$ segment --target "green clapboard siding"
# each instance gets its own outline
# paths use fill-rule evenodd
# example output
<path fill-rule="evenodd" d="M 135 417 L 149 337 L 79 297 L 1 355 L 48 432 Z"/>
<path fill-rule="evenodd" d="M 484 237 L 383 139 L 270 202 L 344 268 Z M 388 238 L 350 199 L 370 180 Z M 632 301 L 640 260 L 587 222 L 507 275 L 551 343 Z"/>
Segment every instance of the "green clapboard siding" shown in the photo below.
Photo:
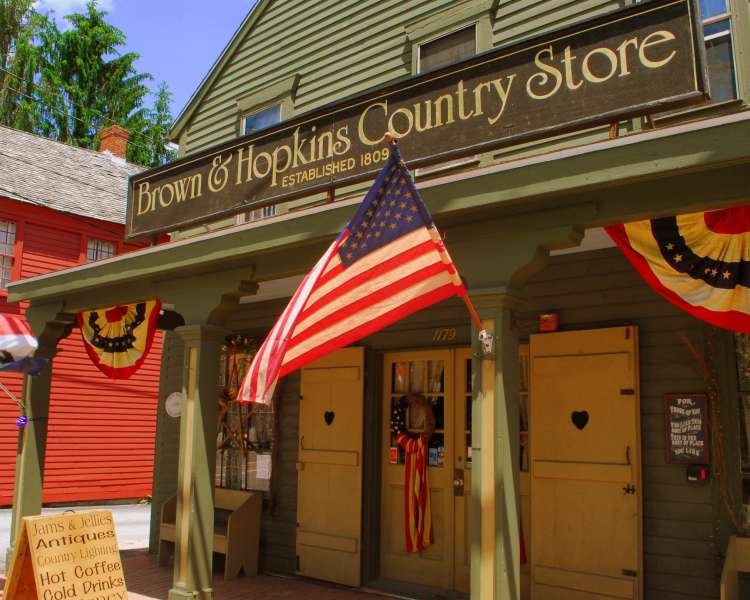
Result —
<path fill-rule="evenodd" d="M 339 0 L 332 2 L 317 2 L 306 0 L 278 0 L 271 3 L 242 42 L 204 98 L 189 124 L 187 154 L 192 153 L 236 136 L 239 116 L 236 99 L 297 73 L 301 78 L 294 105 L 296 113 L 304 112 L 335 100 L 393 80 L 411 73 L 411 57 L 404 28 L 406 24 L 442 10 L 453 3 L 447 0 L 408 1 L 386 0 Z"/>
<path fill-rule="evenodd" d="M 294 103 L 294 114 L 303 113 L 334 101 L 412 74 L 412 45 L 406 34 L 408 25 L 437 17 L 448 9 L 465 4 L 448 0 L 338 0 L 334 1 L 276 0 L 269 3 L 234 51 L 194 112 L 187 127 L 185 154 L 194 153 L 237 136 L 240 116 L 237 100 L 296 74 L 301 77 Z M 499 3 L 493 21 L 493 46 L 509 43 L 621 7 L 625 3 L 611 0 L 512 0 Z"/>
<path fill-rule="evenodd" d="M 534 36 L 615 10 L 634 3 L 634 0 L 500 0 L 493 29 L 495 45 L 510 43 Z"/>

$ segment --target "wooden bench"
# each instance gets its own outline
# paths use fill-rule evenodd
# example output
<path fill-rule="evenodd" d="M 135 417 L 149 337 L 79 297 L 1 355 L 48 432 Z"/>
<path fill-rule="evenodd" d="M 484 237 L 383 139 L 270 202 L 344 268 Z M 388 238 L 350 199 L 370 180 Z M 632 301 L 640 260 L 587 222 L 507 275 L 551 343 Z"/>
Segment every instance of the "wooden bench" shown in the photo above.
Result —
<path fill-rule="evenodd" d="M 224 579 L 231 579 L 237 576 L 242 569 L 247 576 L 257 575 L 260 525 L 262 501 L 262 493 L 216 488 L 214 501 L 215 505 L 213 551 L 225 555 Z M 159 565 L 167 565 L 173 557 L 176 538 L 176 519 L 177 497 L 173 496 L 162 505 L 161 513 L 158 558 Z"/>

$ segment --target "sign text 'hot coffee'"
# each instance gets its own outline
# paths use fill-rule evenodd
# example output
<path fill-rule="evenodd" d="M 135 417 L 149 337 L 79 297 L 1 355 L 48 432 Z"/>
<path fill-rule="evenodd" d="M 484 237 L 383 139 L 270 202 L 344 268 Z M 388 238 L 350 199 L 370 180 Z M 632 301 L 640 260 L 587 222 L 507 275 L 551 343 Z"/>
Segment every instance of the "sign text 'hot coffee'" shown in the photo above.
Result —
<path fill-rule="evenodd" d="M 692 0 L 655 0 L 529 42 L 492 51 L 468 61 L 318 110 L 275 127 L 131 178 L 129 197 L 128 232 L 130 236 L 156 233 L 373 177 L 389 154 L 384 135 L 390 130 L 399 141 L 410 166 L 427 165 L 517 143 L 704 100 L 702 69 L 696 47 L 697 26 Z"/>

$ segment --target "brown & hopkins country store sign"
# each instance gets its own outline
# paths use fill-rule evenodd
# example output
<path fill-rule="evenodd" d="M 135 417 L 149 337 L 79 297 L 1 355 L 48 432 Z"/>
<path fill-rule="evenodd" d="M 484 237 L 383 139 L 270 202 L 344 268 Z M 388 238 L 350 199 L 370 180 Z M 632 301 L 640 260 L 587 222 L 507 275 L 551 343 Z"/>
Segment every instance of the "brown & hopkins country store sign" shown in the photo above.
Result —
<path fill-rule="evenodd" d="M 706 94 L 702 55 L 702 26 L 695 0 L 653 0 L 518 44 L 498 48 L 458 64 L 406 80 L 319 109 L 270 128 L 130 178 L 127 229 L 129 237 L 163 232 L 374 177 L 388 154 L 383 140 L 388 130 L 400 139 L 401 150 L 413 168 L 527 141 L 703 101 Z"/>

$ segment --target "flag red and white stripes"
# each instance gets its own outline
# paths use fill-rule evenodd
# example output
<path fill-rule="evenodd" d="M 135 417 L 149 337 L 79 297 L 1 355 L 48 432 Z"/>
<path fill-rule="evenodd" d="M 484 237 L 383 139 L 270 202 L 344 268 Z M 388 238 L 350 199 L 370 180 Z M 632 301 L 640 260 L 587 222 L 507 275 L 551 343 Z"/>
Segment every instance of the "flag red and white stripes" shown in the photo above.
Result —
<path fill-rule="evenodd" d="M 257 353 L 242 384 L 237 399 L 246 402 L 269 403 L 279 378 L 321 357 L 367 336 L 423 308 L 455 295 L 464 295 L 466 291 L 451 259 L 397 151 L 393 153 L 354 218 L 327 250 L 299 287 Z"/>

